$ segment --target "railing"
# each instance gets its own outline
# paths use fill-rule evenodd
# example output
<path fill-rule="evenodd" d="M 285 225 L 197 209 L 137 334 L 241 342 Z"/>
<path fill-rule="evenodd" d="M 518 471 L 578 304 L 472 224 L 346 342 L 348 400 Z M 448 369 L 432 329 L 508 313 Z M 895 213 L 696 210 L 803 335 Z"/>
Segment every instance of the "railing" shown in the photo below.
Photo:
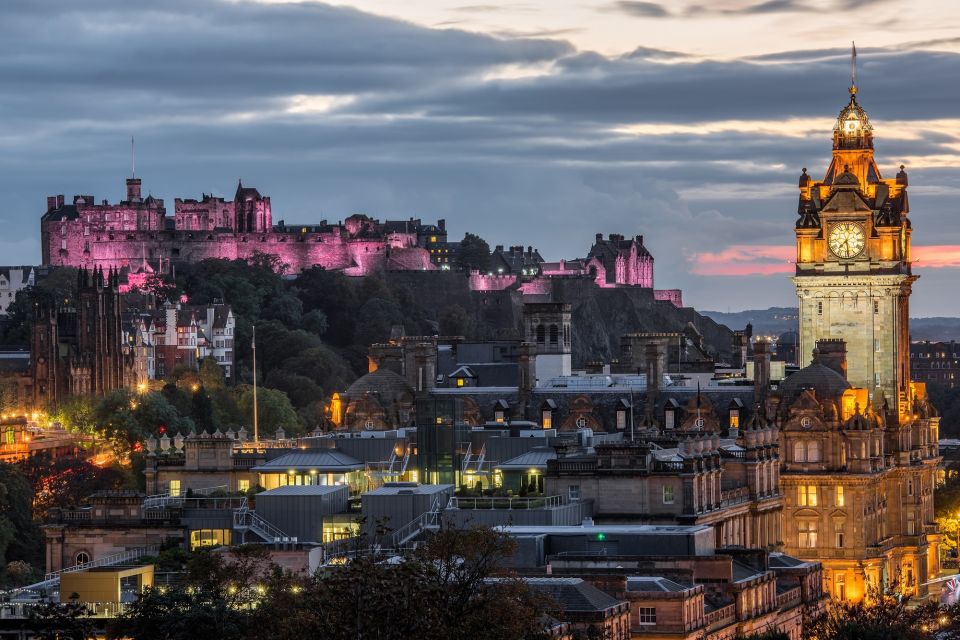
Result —
<path fill-rule="evenodd" d="M 439 495 L 434 501 L 431 510 L 416 518 L 408 524 L 393 532 L 391 539 L 393 548 L 399 548 L 414 538 L 427 528 L 434 527 L 439 524 L 439 517 L 443 510 L 442 498 Z"/>
<path fill-rule="evenodd" d="M 715 626 L 722 626 L 736 620 L 736 603 L 732 603 L 706 614 L 704 618 L 704 624 L 708 627 Z"/>
<path fill-rule="evenodd" d="M 672 461 L 654 460 L 651 466 L 651 471 L 681 472 L 684 470 L 684 462 L 680 461 Z"/>
<path fill-rule="evenodd" d="M 562 507 L 564 503 L 563 497 L 559 495 L 553 496 L 535 497 L 452 497 L 449 504 L 449 508 L 460 509 L 504 509 L 508 510 L 521 509 L 544 509 Z"/>
<path fill-rule="evenodd" d="M 595 462 L 588 461 L 582 462 L 565 461 L 561 459 L 557 461 L 557 470 L 560 472 L 593 472 L 596 470 L 597 466 Z"/>
<path fill-rule="evenodd" d="M 147 496 L 143 502 L 143 509 L 156 509 L 182 506 L 185 500 L 189 499 L 185 492 L 180 492 L 178 495 L 174 496 L 169 493 Z M 227 491 L 228 485 L 219 485 L 215 486 L 198 489 L 189 489 L 191 496 L 204 497 L 219 491 Z"/>
<path fill-rule="evenodd" d="M 248 508 L 244 501 L 244 505 L 234 510 L 234 528 L 241 530 L 248 530 L 252 531 L 261 537 L 265 541 L 274 543 L 283 542 L 297 542 L 297 538 L 289 536 L 277 527 Z"/>
<path fill-rule="evenodd" d="M 233 457 L 233 465 L 234 469 L 250 469 L 256 466 L 261 460 L 257 458 L 243 458 Z"/>
<path fill-rule="evenodd" d="M 60 512 L 61 521 L 65 523 L 88 522 L 92 519 L 92 510 L 89 506 L 74 510 L 64 510 Z"/>
<path fill-rule="evenodd" d="M 748 487 L 739 487 L 737 488 L 725 491 L 721 491 L 721 507 L 725 507 L 744 503 L 750 501 L 750 492 Z"/>
<path fill-rule="evenodd" d="M 127 607 L 126 603 L 108 602 L 97 602 L 93 603 L 84 603 L 86 610 L 84 617 L 93 618 L 114 618 L 124 612 Z M 0 620 L 13 619 L 26 619 L 30 617 L 30 611 L 44 603 L 38 602 L 7 602 L 0 605 Z"/>
<path fill-rule="evenodd" d="M 801 603 L 801 587 L 797 586 L 776 596 L 776 606 L 781 609 L 785 607 L 795 605 Z"/>
<path fill-rule="evenodd" d="M 45 580 L 51 580 L 57 578 L 64 573 L 80 571 L 98 567 L 114 565 L 129 561 L 135 560 L 145 555 L 153 555 L 157 553 L 159 547 L 153 546 L 129 550 L 106 556 L 100 558 L 45 574 Z"/>

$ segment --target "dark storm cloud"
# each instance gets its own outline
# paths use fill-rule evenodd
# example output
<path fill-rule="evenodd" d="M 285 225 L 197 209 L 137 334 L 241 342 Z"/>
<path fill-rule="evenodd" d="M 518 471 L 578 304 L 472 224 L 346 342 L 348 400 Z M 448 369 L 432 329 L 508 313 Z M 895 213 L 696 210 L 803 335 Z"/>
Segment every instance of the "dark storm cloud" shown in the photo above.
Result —
<path fill-rule="evenodd" d="M 129 167 L 129 135 L 137 134 L 138 168 L 147 191 L 168 200 L 212 191 L 229 197 L 239 177 L 272 196 L 275 218 L 299 222 L 341 219 L 358 210 L 382 217 L 446 218 L 455 235 L 470 229 L 497 244 L 534 244 L 549 258 L 582 256 L 595 232 L 643 233 L 657 257 L 658 284 L 713 296 L 688 270 L 690 256 L 731 245 L 790 243 L 800 166 L 821 173 L 829 156 L 830 133 L 785 137 L 772 128 L 707 128 L 719 120 L 778 122 L 788 117 L 832 118 L 846 101 L 846 49 L 795 52 L 744 60 L 699 62 L 681 52 L 643 48 L 616 58 L 575 50 L 562 40 L 514 36 L 497 38 L 456 30 L 434 30 L 341 7 L 174 0 L 147 6 L 122 0 L 54 1 L 4 2 L 4 37 L 0 42 L 0 164 L 6 204 L 2 218 L 15 243 L 0 241 L 7 263 L 38 260 L 38 218 L 48 193 L 88 193 L 116 200 Z M 878 48 L 861 54 L 862 101 L 878 123 L 878 153 L 883 162 L 934 154 L 951 155 L 957 142 L 948 132 L 922 129 L 911 139 L 884 139 L 882 119 L 920 120 L 952 115 L 960 92 L 958 55 Z M 920 243 L 931 228 L 944 230 L 937 242 L 960 242 L 960 231 L 950 224 L 952 196 L 922 193 L 925 185 L 960 190 L 960 171 L 948 168 L 911 173 L 914 209 L 925 216 L 914 237 Z M 327 112 L 291 113 L 291 97 L 302 94 L 344 98 Z M 623 132 L 631 124 L 683 126 L 663 134 Z M 517 68 L 550 66 L 548 75 L 512 77 Z"/>

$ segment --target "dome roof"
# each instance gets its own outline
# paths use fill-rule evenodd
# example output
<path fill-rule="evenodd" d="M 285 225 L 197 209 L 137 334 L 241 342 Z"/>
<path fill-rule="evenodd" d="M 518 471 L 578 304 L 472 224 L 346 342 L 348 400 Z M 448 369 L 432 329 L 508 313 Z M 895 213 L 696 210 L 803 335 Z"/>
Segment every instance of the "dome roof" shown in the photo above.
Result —
<path fill-rule="evenodd" d="M 355 381 L 347 390 L 344 395 L 353 400 L 358 399 L 367 393 L 376 394 L 386 400 L 392 400 L 404 393 L 413 393 L 413 389 L 408 383 L 404 377 L 388 369 L 381 367 L 375 371 L 364 375 Z"/>
<path fill-rule="evenodd" d="M 799 345 L 799 337 L 797 332 L 793 331 L 788 331 L 781 334 L 778 339 L 777 344 L 785 346 L 794 345 Z"/>
<path fill-rule="evenodd" d="M 844 377 L 832 369 L 819 363 L 813 363 L 786 378 L 781 384 L 779 389 L 783 402 L 783 406 L 789 408 L 805 389 L 813 389 L 819 400 L 836 400 L 848 389 L 853 387 Z"/>

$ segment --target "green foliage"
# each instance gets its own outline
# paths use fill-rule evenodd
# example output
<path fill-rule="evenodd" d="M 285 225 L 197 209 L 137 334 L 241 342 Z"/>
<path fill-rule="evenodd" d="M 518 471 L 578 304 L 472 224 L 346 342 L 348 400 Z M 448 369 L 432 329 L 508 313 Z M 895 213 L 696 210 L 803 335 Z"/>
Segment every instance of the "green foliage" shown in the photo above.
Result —
<path fill-rule="evenodd" d="M 52 508 L 61 508 L 78 505 L 87 497 L 97 491 L 123 488 L 128 479 L 123 470 L 116 466 L 101 467 L 89 462 L 84 456 L 65 456 L 53 457 L 45 452 L 30 457 L 20 464 L 21 471 L 29 483 L 34 493 L 33 508 L 33 518 L 44 521 Z"/>
<path fill-rule="evenodd" d="M 183 432 L 187 433 L 194 429 L 194 423 L 189 416 L 189 399 L 185 411 L 180 411 L 168 400 L 170 394 L 166 388 L 163 393 L 152 392 L 140 395 L 132 393 L 125 389 L 116 390 L 103 397 L 94 407 L 92 420 L 95 432 L 110 443 L 116 455 L 124 460 L 140 447 L 145 439 L 152 435 L 156 435 L 161 426 L 166 427 L 169 433 Z"/>
<path fill-rule="evenodd" d="M 355 339 L 360 345 L 367 345 L 386 342 L 390 338 L 392 328 L 397 325 L 403 326 L 404 316 L 398 304 L 391 299 L 385 298 L 370 298 L 358 311 Z"/>
<path fill-rule="evenodd" d="M 952 638 L 956 635 L 939 635 L 956 626 L 958 607 L 945 607 L 929 602 L 914 606 L 898 593 L 898 588 L 895 583 L 886 590 L 868 588 L 868 597 L 856 603 L 832 601 L 823 615 L 805 624 L 804 635 L 808 640 L 884 640 L 895 638 L 906 640 L 933 640 L 940 637 Z"/>
<path fill-rule="evenodd" d="M 274 434 L 279 426 L 285 430 L 287 436 L 295 436 L 303 432 L 303 428 L 298 416 L 286 394 L 280 391 L 259 386 L 257 393 L 259 427 L 261 436 Z M 238 405 L 245 424 L 252 433 L 253 415 L 253 388 L 249 385 L 241 385 L 237 388 L 238 398 Z"/>
<path fill-rule="evenodd" d="M 16 560 L 25 560 L 29 562 L 38 558 L 40 535 L 33 521 L 32 514 L 32 506 L 33 492 L 28 481 L 16 467 L 8 464 L 0 463 L 0 558 L 5 562 Z"/>
<path fill-rule="evenodd" d="M 29 627 L 39 640 L 84 640 L 95 636 L 94 632 L 95 628 L 94 621 L 88 617 L 89 612 L 86 606 L 80 602 L 67 602 L 58 603 L 43 603 L 30 610 Z"/>
<path fill-rule="evenodd" d="M 200 552 L 188 558 L 185 584 L 174 590 L 153 589 L 145 593 L 111 626 L 110 637 L 138 640 L 174 640 L 202 637 L 238 639 L 299 640 L 306 637 L 342 640 L 361 638 L 447 640 L 454 628 L 457 636 L 483 640 L 547 638 L 543 622 L 554 605 L 513 576 L 503 574 L 503 561 L 514 548 L 511 538 L 488 529 L 441 531 L 402 563 L 386 563 L 378 556 L 360 556 L 350 563 L 313 576 L 291 575 L 270 564 L 262 547 L 239 548 L 228 555 Z"/>
<path fill-rule="evenodd" d="M 467 232 L 461 242 L 457 262 L 458 267 L 463 270 L 478 270 L 482 272 L 487 272 L 490 267 L 491 252 L 488 243 L 482 238 L 477 235 Z"/>
<path fill-rule="evenodd" d="M 440 334 L 444 336 L 468 336 L 472 335 L 472 322 L 466 311 L 459 304 L 453 304 L 444 308 L 440 315 L 439 324 Z"/>

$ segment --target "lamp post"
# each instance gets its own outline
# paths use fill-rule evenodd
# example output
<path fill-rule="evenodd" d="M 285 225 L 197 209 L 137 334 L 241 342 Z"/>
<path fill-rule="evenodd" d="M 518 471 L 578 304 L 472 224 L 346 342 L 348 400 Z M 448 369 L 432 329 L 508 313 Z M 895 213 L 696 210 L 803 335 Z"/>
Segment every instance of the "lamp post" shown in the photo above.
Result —
<path fill-rule="evenodd" d="M 256 356 L 255 333 L 255 324 L 252 327 L 252 338 L 251 342 L 253 377 L 253 436 L 255 444 L 259 442 L 258 417 L 257 392 L 257 377 Z"/>

